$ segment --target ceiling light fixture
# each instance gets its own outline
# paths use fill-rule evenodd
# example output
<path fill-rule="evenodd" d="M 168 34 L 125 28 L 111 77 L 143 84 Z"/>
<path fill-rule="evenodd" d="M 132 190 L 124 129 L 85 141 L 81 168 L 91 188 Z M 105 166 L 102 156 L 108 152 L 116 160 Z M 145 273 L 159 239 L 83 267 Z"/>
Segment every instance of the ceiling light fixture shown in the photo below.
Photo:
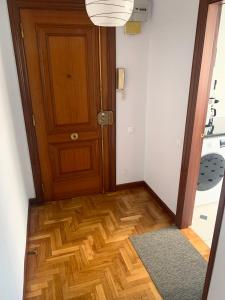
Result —
<path fill-rule="evenodd" d="M 86 8 L 88 15 L 93 23 L 98 26 L 111 27 L 115 27 L 124 26 L 126 23 L 130 18 L 132 14 L 134 5 L 134 0 L 85 0 Z"/>

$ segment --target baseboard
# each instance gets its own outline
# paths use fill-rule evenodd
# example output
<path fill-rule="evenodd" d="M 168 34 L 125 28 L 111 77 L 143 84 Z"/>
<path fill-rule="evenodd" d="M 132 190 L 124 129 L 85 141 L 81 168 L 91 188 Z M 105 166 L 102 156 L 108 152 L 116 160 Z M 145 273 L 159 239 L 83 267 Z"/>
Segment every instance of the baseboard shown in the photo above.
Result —
<path fill-rule="evenodd" d="M 145 185 L 145 182 L 143 181 L 136 181 L 138 182 L 133 182 L 127 183 L 116 185 L 116 190 L 119 191 L 123 190 L 128 189 L 139 187 L 143 186 L 142 187 L 146 186 Z"/>
<path fill-rule="evenodd" d="M 144 185 L 147 190 L 152 196 L 159 204 L 160 206 L 164 208 L 171 217 L 175 223 L 175 220 L 176 216 L 174 212 L 171 211 L 171 210 L 162 200 L 152 189 L 145 181 L 144 184 Z"/>
<path fill-rule="evenodd" d="M 162 208 L 167 211 L 167 212 L 171 217 L 174 222 L 175 222 L 175 218 L 177 216 L 171 210 L 160 198 L 152 189 L 145 181 L 136 181 L 138 182 L 133 182 L 122 184 L 117 185 L 116 188 L 117 191 L 139 187 L 145 187 L 146 189 Z"/>
<path fill-rule="evenodd" d="M 31 198 L 30 197 L 29 202 L 30 207 L 35 206 L 43 205 L 44 202 L 39 200 L 40 199 L 35 198 Z"/>
<path fill-rule="evenodd" d="M 29 232 L 30 224 L 30 218 L 31 202 L 29 198 L 28 204 L 28 208 L 27 223 L 26 240 L 25 252 L 24 261 L 24 274 L 23 291 L 23 300 L 25 299 L 26 286 L 27 278 L 27 261 L 28 245 Z"/>
<path fill-rule="evenodd" d="M 116 191 L 120 191 L 122 190 L 135 188 L 140 187 L 145 187 L 146 189 L 151 195 L 168 213 L 171 217 L 175 220 L 176 215 L 171 210 L 161 199 L 152 189 L 145 181 L 138 181 L 136 182 L 132 182 L 116 185 Z M 29 201 L 29 211 L 31 206 L 38 206 L 43 204 L 43 201 L 39 201 L 39 200 L 35 198 L 31 198 Z"/>

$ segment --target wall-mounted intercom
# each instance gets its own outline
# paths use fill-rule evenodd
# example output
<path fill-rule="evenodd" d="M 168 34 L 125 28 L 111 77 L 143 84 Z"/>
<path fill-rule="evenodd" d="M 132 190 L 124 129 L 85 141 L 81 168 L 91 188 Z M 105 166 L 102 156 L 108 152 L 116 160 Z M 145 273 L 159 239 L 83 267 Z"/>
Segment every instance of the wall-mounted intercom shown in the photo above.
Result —
<path fill-rule="evenodd" d="M 125 84 L 125 69 L 123 68 L 117 68 L 116 73 L 116 86 L 117 90 L 124 90 Z"/>

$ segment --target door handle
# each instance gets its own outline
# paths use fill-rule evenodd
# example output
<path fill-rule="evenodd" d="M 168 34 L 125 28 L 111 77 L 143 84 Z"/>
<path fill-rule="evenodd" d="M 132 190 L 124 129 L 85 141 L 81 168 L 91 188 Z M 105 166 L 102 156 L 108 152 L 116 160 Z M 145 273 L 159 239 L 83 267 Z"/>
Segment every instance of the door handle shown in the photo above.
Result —
<path fill-rule="evenodd" d="M 211 109 L 211 110 L 213 114 L 213 117 L 216 117 L 217 113 L 216 109 L 214 108 Z"/>
<path fill-rule="evenodd" d="M 76 141 L 74 140 L 78 140 L 79 136 L 79 134 L 77 133 L 71 133 L 70 138 L 72 139 L 70 140 Z"/>

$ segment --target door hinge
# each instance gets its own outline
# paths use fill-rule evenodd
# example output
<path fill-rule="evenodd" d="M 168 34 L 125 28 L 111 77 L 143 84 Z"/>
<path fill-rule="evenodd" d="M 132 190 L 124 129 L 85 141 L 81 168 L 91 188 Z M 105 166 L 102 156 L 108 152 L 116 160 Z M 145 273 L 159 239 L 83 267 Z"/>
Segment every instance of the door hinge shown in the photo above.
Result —
<path fill-rule="evenodd" d="M 44 184 L 42 182 L 42 190 L 44 193 Z"/>
<path fill-rule="evenodd" d="M 36 125 L 36 123 L 34 115 L 32 115 L 32 120 L 34 128 Z"/>
<path fill-rule="evenodd" d="M 22 22 L 21 21 L 20 26 L 21 36 L 23 40 L 24 38 L 24 32 Z"/>
<path fill-rule="evenodd" d="M 111 111 L 102 111 L 98 113 L 98 124 L 102 126 L 111 125 L 113 124 L 113 112 Z"/>

